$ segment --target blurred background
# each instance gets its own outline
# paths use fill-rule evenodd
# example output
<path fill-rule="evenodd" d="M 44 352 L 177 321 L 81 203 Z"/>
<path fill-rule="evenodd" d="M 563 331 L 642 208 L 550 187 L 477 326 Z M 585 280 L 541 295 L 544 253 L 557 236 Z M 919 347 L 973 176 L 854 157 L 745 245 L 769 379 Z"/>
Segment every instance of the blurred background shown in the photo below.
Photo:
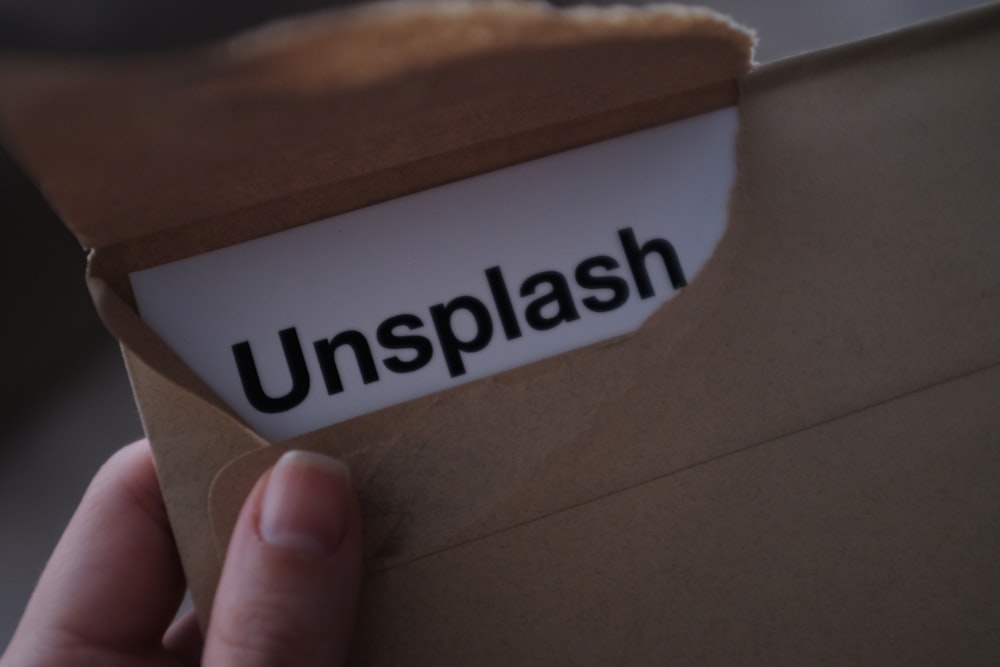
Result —
<path fill-rule="evenodd" d="M 43 565 L 91 476 L 112 451 L 143 435 L 116 345 L 95 317 L 83 280 L 85 253 L 0 145 L 0 219 L 4 240 L 0 245 L 0 412 L 0 652 L 6 646 Z M 0 0 L 0 52 L 21 52 L 122 55 L 143 51 L 177 49 L 221 38 L 277 18 L 352 3 L 327 0 L 244 0 L 239 3 L 185 0 Z M 764 63 L 880 33 L 985 3 L 974 0 L 707 0 L 703 3 L 758 31 L 757 61 Z M 556 5 L 578 4 L 559 0 Z"/>

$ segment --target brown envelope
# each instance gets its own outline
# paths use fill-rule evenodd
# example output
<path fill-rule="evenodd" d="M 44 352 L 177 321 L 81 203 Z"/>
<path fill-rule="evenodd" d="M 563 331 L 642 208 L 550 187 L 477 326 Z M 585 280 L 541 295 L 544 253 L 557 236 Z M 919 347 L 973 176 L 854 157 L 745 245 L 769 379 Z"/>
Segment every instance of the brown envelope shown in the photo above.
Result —
<path fill-rule="evenodd" d="M 1000 580 L 993 565 L 1000 541 L 1000 228 L 1000 77 L 1000 11 L 993 9 L 758 69 L 741 79 L 739 165 L 727 234 L 699 278 L 633 334 L 270 446 L 244 426 L 134 315 L 126 272 L 589 141 L 730 104 L 748 63 L 749 38 L 710 15 L 666 10 L 560 13 L 523 5 L 487 5 L 453 14 L 429 8 L 351 12 L 237 40 L 225 49 L 128 63 L 49 66 L 7 60 L 0 114 L 7 137 L 92 255 L 90 280 L 98 310 L 122 343 L 196 603 L 207 612 L 231 521 L 252 480 L 287 447 L 325 449 L 351 460 L 365 508 L 368 573 L 355 655 L 356 664 L 502 664 L 920 662 L 994 663 L 1000 655 Z"/>

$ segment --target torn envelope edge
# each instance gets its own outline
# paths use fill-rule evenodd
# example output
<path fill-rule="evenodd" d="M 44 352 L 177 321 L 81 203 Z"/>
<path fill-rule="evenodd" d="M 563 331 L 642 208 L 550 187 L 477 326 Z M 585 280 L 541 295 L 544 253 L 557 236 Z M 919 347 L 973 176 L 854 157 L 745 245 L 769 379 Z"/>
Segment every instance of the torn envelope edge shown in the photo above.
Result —
<path fill-rule="evenodd" d="M 121 342 L 143 423 L 154 449 L 160 479 L 196 607 L 205 623 L 222 561 L 209 519 L 209 488 L 215 476 L 227 463 L 266 447 L 135 314 L 127 281 L 127 272 L 213 249 L 503 166 L 733 104 L 737 94 L 736 79 L 749 71 L 752 37 L 711 13 L 672 9 L 548 11 L 519 3 L 465 6 L 461 12 L 440 14 L 435 6 L 394 7 L 392 21 L 412 19 L 425 34 L 440 25 L 448 50 L 474 31 L 464 30 L 466 20 L 499 27 L 492 43 L 468 44 L 430 64 L 410 69 L 413 52 L 401 49 L 391 77 L 341 91 L 345 99 L 383 85 L 377 100 L 396 102 L 394 86 L 406 93 L 413 78 L 428 80 L 437 95 L 402 118 L 375 108 L 404 140 L 403 146 L 360 142 L 370 153 L 355 156 L 365 171 L 351 174 L 352 155 L 328 144 L 312 148 L 321 164 L 337 158 L 318 187 L 291 189 L 301 165 L 280 162 L 247 178 L 289 189 L 259 202 L 240 188 L 235 199 L 221 187 L 215 194 L 231 208 L 217 213 L 210 202 L 183 199 L 183 180 L 199 178 L 195 161 L 155 154 L 145 155 L 160 182 L 173 181 L 174 189 L 157 189 L 157 182 L 116 183 L 136 166 L 125 159 L 102 170 L 101 142 L 117 130 L 113 117 L 119 103 L 129 112 L 128 95 L 147 94 L 156 77 L 142 81 L 142 65 L 105 78 L 102 68 L 51 72 L 47 64 L 26 77 L 16 64 L 3 75 L 24 93 L 0 109 L 11 143 L 69 226 L 92 251 L 87 279 L 101 318 Z M 354 55 L 363 59 L 377 47 L 381 64 L 394 58 L 373 35 L 386 29 L 384 9 L 346 11 L 343 21 L 359 36 Z M 351 458 L 352 448 L 364 449 L 368 442 L 331 442 L 343 428 L 331 427 L 295 439 L 286 446 L 326 449 Z M 298 25 L 309 38 L 293 59 L 281 47 L 262 59 L 302 70 L 295 63 L 312 49 L 326 49 L 323 21 Z M 482 97 L 466 93 L 485 70 L 495 78 L 508 62 L 517 64 L 483 117 Z M 73 146 L 68 171 L 61 171 L 70 136 L 48 136 L 50 117 L 33 112 L 58 106 L 74 110 L 60 129 L 91 145 Z M 436 396 L 400 406 L 383 425 L 385 439 L 394 439 Z M 186 216 L 166 221 L 138 213 L 175 198 L 180 190 Z M 197 58 L 182 58 L 177 71 L 160 61 L 154 68 L 168 86 L 197 70 Z M 97 212 L 124 192 L 137 204 L 132 210 L 118 206 L 105 234 Z M 145 148 L 137 136 L 123 136 L 110 159 L 139 158 Z M 308 115 L 326 115 L 325 97 L 292 101 Z M 598 346 L 571 353 L 561 363 L 585 363 L 600 351 Z M 232 96 L 239 104 L 253 98 L 253 73 Z M 552 81 L 569 82 L 577 97 L 552 97 Z M 615 74 L 639 69 L 640 76 L 623 90 Z M 283 45 L 296 52 L 296 25 L 280 34 Z M 610 64 L 598 69 L 578 66 L 579 54 Z M 103 183 L 76 184 L 86 174 L 108 179 Z M 446 394 L 475 394 L 478 382 Z M 237 63 L 232 72 L 245 77 L 247 63 Z M 255 103 L 274 104 L 268 90 Z M 434 118 L 442 107 L 448 114 L 443 125 Z M 342 27 L 332 18 L 324 26 L 336 32 Z M 216 76 L 225 94 L 225 67 Z M 226 126 L 204 128 L 225 137 Z M 385 511 L 385 502 L 370 497 L 366 500 Z M 200 89 L 209 106 L 219 100 Z M 354 125 L 348 132 L 364 136 L 364 128 Z M 656 336 L 649 325 L 638 336 Z M 272 73 L 263 66 L 265 89 Z M 169 116 L 160 120 L 169 134 Z M 420 48 L 435 50 L 433 39 Z"/>

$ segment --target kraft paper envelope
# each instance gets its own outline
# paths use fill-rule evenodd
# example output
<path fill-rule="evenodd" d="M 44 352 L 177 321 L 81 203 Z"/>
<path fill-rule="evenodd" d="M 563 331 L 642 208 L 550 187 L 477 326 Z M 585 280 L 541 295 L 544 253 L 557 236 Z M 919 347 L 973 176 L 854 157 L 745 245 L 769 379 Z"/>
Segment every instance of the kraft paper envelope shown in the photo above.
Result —
<path fill-rule="evenodd" d="M 121 340 L 197 606 L 206 613 L 233 516 L 254 478 L 290 446 L 329 450 L 351 461 L 364 504 L 368 568 L 354 664 L 632 664 L 995 663 L 1000 654 L 1000 581 L 995 564 L 1000 541 L 1000 162 L 1000 11 L 993 8 L 747 72 L 751 39 L 714 15 L 668 9 L 559 12 L 525 4 L 365 9 L 279 27 L 210 50 L 123 63 L 51 64 L 6 60 L 0 116 L 8 140 L 92 255 L 89 279 L 101 317 Z M 735 102 L 739 77 L 738 172 L 726 234 L 703 273 L 635 333 L 272 445 L 253 434 L 134 316 L 126 272 L 311 221 L 457 178 Z"/>

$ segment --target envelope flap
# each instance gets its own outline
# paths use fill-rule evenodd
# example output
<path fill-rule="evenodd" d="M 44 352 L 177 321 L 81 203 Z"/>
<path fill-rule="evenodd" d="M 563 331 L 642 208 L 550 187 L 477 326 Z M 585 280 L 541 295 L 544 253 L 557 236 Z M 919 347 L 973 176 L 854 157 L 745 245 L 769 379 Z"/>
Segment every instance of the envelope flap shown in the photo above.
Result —
<path fill-rule="evenodd" d="M 226 244 L 606 136 L 731 104 L 736 96 L 734 80 L 748 70 L 752 36 L 712 12 L 675 7 L 556 10 L 537 3 L 383 3 L 280 24 L 201 51 L 120 61 L 46 62 L 6 59 L 0 67 L 0 119 L 14 148 L 84 246 L 101 248 L 154 236 L 141 250 L 142 263 L 161 262 Z M 399 179 L 397 168 L 442 155 L 449 159 L 420 169 L 424 177 Z M 600 119 L 564 132 L 518 138 L 526 132 L 596 117 Z M 604 113 L 640 106 L 624 125 L 602 119 Z M 462 149 L 499 141 L 488 154 L 464 155 Z M 369 174 L 382 174 L 373 181 L 357 181 Z"/>

